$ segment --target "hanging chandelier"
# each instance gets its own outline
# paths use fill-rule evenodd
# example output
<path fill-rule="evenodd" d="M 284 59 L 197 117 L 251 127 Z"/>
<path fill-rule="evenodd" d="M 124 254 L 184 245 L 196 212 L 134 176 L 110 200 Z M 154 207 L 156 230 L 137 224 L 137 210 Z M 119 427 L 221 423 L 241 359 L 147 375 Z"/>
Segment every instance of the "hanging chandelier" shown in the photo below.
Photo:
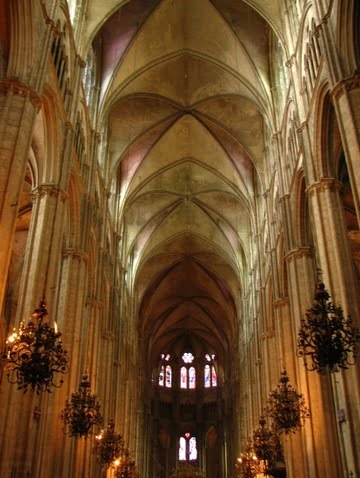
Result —
<path fill-rule="evenodd" d="M 287 434 L 291 431 L 295 433 L 298 430 L 303 426 L 303 421 L 310 416 L 309 411 L 305 405 L 305 401 L 302 394 L 298 393 L 289 382 L 289 378 L 285 369 L 281 374 L 279 383 L 275 389 L 269 394 L 268 403 L 266 410 L 268 414 L 273 420 L 274 426 L 280 434 L 283 430 Z"/>
<path fill-rule="evenodd" d="M 139 474 L 136 468 L 135 461 L 130 458 L 130 453 L 128 448 L 124 448 L 124 449 L 120 457 L 113 461 L 114 474 L 114 478 L 139 478 Z"/>
<path fill-rule="evenodd" d="M 305 366 L 307 370 L 311 371 L 315 370 L 319 373 L 324 374 L 328 369 L 331 373 L 340 371 L 340 369 L 347 369 L 349 365 L 355 364 L 356 355 L 359 350 L 360 335 L 358 330 L 352 326 L 352 321 L 350 317 L 345 320 L 342 308 L 334 305 L 330 300 L 330 296 L 323 283 L 317 282 L 313 306 L 306 311 L 305 318 L 301 320 L 301 326 L 298 336 L 298 356 L 303 357 Z M 307 360 L 307 356 L 311 359 L 310 364 Z"/>
<path fill-rule="evenodd" d="M 241 477 L 244 478 L 253 478 L 260 472 L 259 467 L 259 460 L 254 451 L 250 439 L 246 442 L 245 449 L 245 453 L 241 453 L 239 459 L 238 457 L 235 466 L 236 473 Z"/>
<path fill-rule="evenodd" d="M 71 437 L 80 438 L 84 437 L 87 438 L 93 431 L 93 427 L 97 425 L 101 426 L 103 423 L 103 418 L 100 412 L 100 404 L 95 394 L 91 393 L 89 380 L 87 375 L 83 375 L 78 391 L 72 393 L 70 401 L 66 399 L 65 407 L 60 413 L 59 418 L 64 422 L 63 431 Z"/>
<path fill-rule="evenodd" d="M 258 459 L 264 461 L 266 467 L 270 467 L 274 464 L 279 461 L 284 461 L 282 449 L 279 437 L 274 427 L 270 428 L 267 426 L 265 418 L 262 415 L 259 420 L 259 427 L 254 430 L 253 437 L 253 448 L 254 452 Z"/>
<path fill-rule="evenodd" d="M 4 368 L 7 372 L 8 381 L 13 384 L 17 384 L 19 390 L 23 390 L 25 394 L 28 389 L 39 394 L 41 390 L 50 392 L 51 387 L 59 388 L 62 384 L 64 380 L 60 379 L 59 384 L 55 383 L 56 373 L 67 374 L 69 357 L 67 353 L 64 349 L 60 338 L 61 334 L 49 325 L 45 320 L 48 314 L 44 300 L 42 300 L 38 308 L 34 310 L 32 317 L 26 325 L 21 321 L 18 332 L 15 332 L 7 339 L 5 349 L 2 356 L 1 363 Z"/>
<path fill-rule="evenodd" d="M 121 435 L 115 432 L 115 425 L 114 420 L 111 419 L 106 429 L 101 431 L 100 434 L 95 437 L 95 443 L 93 451 L 101 465 L 105 465 L 108 467 L 123 454 L 125 447 L 124 441 Z"/>

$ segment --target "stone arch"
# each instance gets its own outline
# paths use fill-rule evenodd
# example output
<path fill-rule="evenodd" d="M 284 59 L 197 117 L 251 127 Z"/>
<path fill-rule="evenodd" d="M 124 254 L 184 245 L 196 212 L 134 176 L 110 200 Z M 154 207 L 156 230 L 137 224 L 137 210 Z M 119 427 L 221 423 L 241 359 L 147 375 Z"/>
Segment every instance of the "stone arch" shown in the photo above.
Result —
<path fill-rule="evenodd" d="M 40 154 L 38 156 L 39 184 L 43 183 L 49 183 L 58 184 L 61 177 L 62 162 L 59 160 L 61 152 L 61 127 L 60 120 L 61 116 L 57 99 L 56 94 L 49 85 L 44 85 L 43 106 L 35 122 L 34 132 L 37 136 L 38 144 L 42 147 L 39 150 Z"/>
<path fill-rule="evenodd" d="M 31 220 L 32 218 L 32 205 L 31 192 L 34 186 L 33 180 L 29 163 L 28 164 L 23 183 L 23 187 L 19 199 L 19 205 L 18 212 L 13 239 L 11 255 L 7 277 L 7 281 L 3 311 L 4 319 L 7 324 L 11 324 L 16 316 L 17 305 L 22 276 Z"/>
<path fill-rule="evenodd" d="M 295 222 L 295 228 L 294 233 L 296 244 L 300 247 L 313 247 L 312 227 L 308 202 L 308 199 L 306 193 L 306 185 L 304 171 L 300 170 L 298 174 L 296 186 L 296 205 L 295 209 L 296 213 Z"/>
<path fill-rule="evenodd" d="M 285 248 L 285 242 L 282 234 L 279 241 L 279 298 L 288 297 L 289 293 L 288 292 L 288 280 L 287 267 L 285 257 L 286 253 Z"/>
<path fill-rule="evenodd" d="M 41 16 L 41 12 L 35 6 L 33 0 L 15 0 L 6 2 L 8 8 L 7 12 L 7 16 L 9 24 L 8 62 L 7 69 L 7 76 L 12 77 L 16 77 L 22 80 L 25 72 L 28 72 L 33 65 L 34 52 L 34 48 L 36 48 L 34 34 L 36 30 L 36 23 L 37 15 Z"/>
<path fill-rule="evenodd" d="M 317 76 L 319 65 L 319 60 L 321 55 L 316 35 L 317 35 L 316 30 L 315 12 L 311 2 L 308 6 L 306 11 L 304 11 L 302 23 L 300 28 L 301 32 L 299 39 L 301 42 L 301 47 L 299 50 L 299 69 L 302 80 L 302 89 L 306 94 L 308 103 L 315 88 L 315 81 Z M 318 50 L 317 54 L 313 51 Z"/>
<path fill-rule="evenodd" d="M 80 203 L 79 192 L 79 187 L 76 175 L 71 174 L 70 176 L 68 192 L 69 194 L 68 205 L 67 209 L 68 217 L 67 243 L 67 247 L 76 248 L 81 248 L 82 244 L 81 243 Z"/>
<path fill-rule="evenodd" d="M 338 11 L 337 15 L 338 21 L 336 38 L 338 39 L 339 51 L 342 63 L 348 76 L 352 75 L 355 70 L 359 68 L 360 64 L 360 3 L 356 0 L 342 0 L 338 2 Z"/>
<path fill-rule="evenodd" d="M 334 144 L 338 147 L 341 143 L 340 132 L 336 120 L 335 111 L 330 96 L 328 84 L 325 82 L 321 87 L 317 96 L 315 117 L 317 126 L 314 130 L 314 158 L 315 180 L 319 180 L 323 177 L 334 177 L 334 162 L 333 153 L 335 150 Z"/>
<path fill-rule="evenodd" d="M 96 290 L 96 271 L 97 267 L 96 252 L 96 239 L 93 232 L 90 238 L 89 245 L 89 249 L 88 272 L 88 298 L 95 298 Z"/>

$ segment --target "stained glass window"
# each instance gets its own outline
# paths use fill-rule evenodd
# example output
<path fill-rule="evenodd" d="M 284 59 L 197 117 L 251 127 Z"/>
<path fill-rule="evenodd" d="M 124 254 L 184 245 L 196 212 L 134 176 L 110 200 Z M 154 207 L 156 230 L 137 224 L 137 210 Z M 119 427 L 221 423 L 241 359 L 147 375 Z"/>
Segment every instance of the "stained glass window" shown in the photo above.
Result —
<path fill-rule="evenodd" d="M 212 386 L 215 387 L 217 386 L 217 376 L 216 371 L 214 366 L 212 366 L 211 370 Z"/>
<path fill-rule="evenodd" d="M 192 436 L 188 431 L 179 440 L 179 461 L 194 461 L 198 459 L 197 444 L 196 437 Z"/>
<path fill-rule="evenodd" d="M 181 367 L 180 374 L 180 387 L 186 389 L 187 387 L 187 368 L 185 367 Z"/>
<path fill-rule="evenodd" d="M 196 439 L 195 437 L 191 437 L 189 441 L 189 460 L 197 460 L 197 446 Z"/>
<path fill-rule="evenodd" d="M 159 386 L 164 386 L 164 366 L 162 365 L 160 370 L 159 377 Z"/>
<path fill-rule="evenodd" d="M 204 368 L 204 384 L 205 388 L 209 388 L 211 386 L 210 367 L 207 363 Z"/>
<path fill-rule="evenodd" d="M 190 367 L 188 371 L 189 381 L 189 388 L 191 389 L 195 389 L 196 385 L 196 374 L 195 369 L 194 367 Z"/>
<path fill-rule="evenodd" d="M 172 384 L 172 370 L 170 365 L 167 365 L 166 368 L 166 387 L 171 388 Z"/>
<path fill-rule="evenodd" d="M 194 356 L 191 354 L 193 353 L 185 352 L 182 357 L 183 361 L 186 363 L 192 363 L 193 359 L 194 361 Z"/>
<path fill-rule="evenodd" d="M 186 440 L 184 437 L 180 437 L 179 444 L 179 460 L 182 460 L 180 461 L 186 460 Z"/>

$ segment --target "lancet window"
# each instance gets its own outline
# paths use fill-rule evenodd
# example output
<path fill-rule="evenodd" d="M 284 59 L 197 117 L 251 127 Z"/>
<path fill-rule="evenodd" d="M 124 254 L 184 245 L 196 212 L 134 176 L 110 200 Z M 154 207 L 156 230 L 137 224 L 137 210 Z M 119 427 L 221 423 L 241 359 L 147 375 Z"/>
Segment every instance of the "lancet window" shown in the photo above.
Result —
<path fill-rule="evenodd" d="M 193 436 L 188 432 L 179 438 L 179 461 L 196 461 L 198 457 L 197 446 L 197 442 L 196 437 Z"/>

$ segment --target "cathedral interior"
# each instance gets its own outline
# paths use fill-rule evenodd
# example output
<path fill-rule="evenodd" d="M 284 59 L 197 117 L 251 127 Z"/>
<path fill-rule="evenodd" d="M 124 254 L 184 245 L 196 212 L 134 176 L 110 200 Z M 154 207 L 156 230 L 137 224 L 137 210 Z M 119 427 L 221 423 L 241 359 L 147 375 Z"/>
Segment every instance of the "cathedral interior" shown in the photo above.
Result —
<path fill-rule="evenodd" d="M 237 478 L 360 478 L 360 335 L 360 0 L 0 0 L 0 478 Z"/>

